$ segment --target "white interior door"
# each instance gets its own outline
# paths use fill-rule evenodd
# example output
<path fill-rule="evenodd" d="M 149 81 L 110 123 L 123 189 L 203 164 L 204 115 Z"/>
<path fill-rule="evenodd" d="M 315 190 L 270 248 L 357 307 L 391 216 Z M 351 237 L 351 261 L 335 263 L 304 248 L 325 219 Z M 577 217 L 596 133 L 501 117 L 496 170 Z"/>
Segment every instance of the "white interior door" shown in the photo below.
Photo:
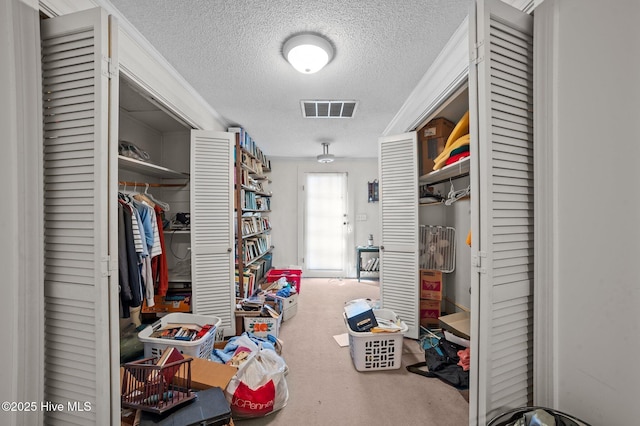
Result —
<path fill-rule="evenodd" d="M 304 266 L 304 274 L 313 277 L 345 277 L 347 273 L 347 248 L 348 226 L 347 174 L 343 172 L 336 173 L 306 173 L 304 188 L 305 199 Z"/>
<path fill-rule="evenodd" d="M 470 70 L 471 145 L 472 155 L 471 174 L 474 193 L 472 200 L 472 265 L 472 346 L 470 416 L 471 424 L 483 424 L 498 412 L 507 408 L 531 405 L 533 393 L 533 85 L 533 18 L 498 0 L 484 0 L 477 3 L 475 19 L 470 19 L 472 62 Z"/>
<path fill-rule="evenodd" d="M 235 335 L 234 303 L 235 299 L 234 278 L 234 259 L 233 248 L 234 244 L 233 201 L 233 150 L 235 137 L 232 133 L 195 130 L 191 133 L 191 164 L 190 169 L 191 205 L 192 291 L 192 313 L 203 315 L 214 315 L 221 318 L 225 335 Z"/>
<path fill-rule="evenodd" d="M 381 302 L 382 307 L 393 310 L 409 327 L 406 337 L 418 339 L 420 329 L 419 317 L 418 254 L 418 231 L 419 227 L 418 208 L 417 143 L 417 137 L 415 132 L 394 136 L 380 138 L 380 177 L 379 184 L 381 228 L 380 259 L 381 263 L 380 272 Z"/>
<path fill-rule="evenodd" d="M 112 274 L 117 258 L 116 234 L 116 203 L 117 174 L 109 160 L 116 146 L 117 136 L 111 129 L 117 128 L 117 75 L 110 81 L 109 59 L 112 49 L 115 62 L 115 42 L 110 46 L 109 16 L 99 8 L 45 20 L 41 23 L 44 126 L 44 250 L 45 266 L 44 289 L 45 302 L 44 317 L 44 391 L 43 400 L 63 404 L 64 411 L 44 411 L 44 424 L 111 424 L 119 422 L 118 350 L 117 329 L 117 274 Z M 68 406 L 86 408 L 84 402 L 90 403 L 91 410 L 72 410 Z M 111 27 L 111 34 L 115 35 L 118 29 Z"/>

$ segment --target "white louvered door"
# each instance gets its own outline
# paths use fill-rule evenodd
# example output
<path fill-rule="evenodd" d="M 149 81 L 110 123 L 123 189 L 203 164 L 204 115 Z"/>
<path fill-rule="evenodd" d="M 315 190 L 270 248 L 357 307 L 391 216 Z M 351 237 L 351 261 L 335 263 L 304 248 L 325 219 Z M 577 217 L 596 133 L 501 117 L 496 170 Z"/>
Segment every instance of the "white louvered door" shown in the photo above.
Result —
<path fill-rule="evenodd" d="M 44 410 L 44 424 L 70 425 L 113 424 L 119 416 L 119 401 L 112 398 L 120 393 L 117 388 L 117 362 L 112 359 L 112 343 L 117 349 L 117 341 L 109 343 L 114 333 L 110 317 L 110 298 L 117 297 L 117 276 L 109 276 L 118 255 L 110 250 L 115 242 L 109 239 L 109 226 L 115 223 L 115 201 L 109 197 L 117 176 L 110 176 L 109 151 L 115 144 L 116 136 L 110 133 L 110 105 L 109 94 L 117 84 L 117 76 L 109 81 L 109 23 L 107 14 L 98 8 L 43 21 L 41 26 L 44 123 L 44 210 L 45 267 L 44 288 L 45 305 L 44 318 L 44 400 L 63 404 L 63 411 Z M 108 262 L 111 252 L 114 263 Z"/>
<path fill-rule="evenodd" d="M 235 304 L 234 281 L 234 262 L 233 181 L 233 149 L 236 135 L 230 133 L 194 130 L 191 135 L 191 214 L 192 282 L 192 305 L 193 313 L 203 315 L 213 315 L 221 317 L 226 336 L 235 334 L 234 308 Z"/>
<path fill-rule="evenodd" d="M 470 95 L 472 148 L 472 187 L 478 189 L 472 198 L 472 260 L 474 267 L 472 274 L 472 361 L 470 423 L 484 425 L 492 416 L 507 408 L 531 405 L 533 392 L 533 103 L 533 18 L 497 0 L 478 1 L 475 20 L 470 20 L 471 49 L 473 62 L 470 67 Z"/>
<path fill-rule="evenodd" d="M 381 264 L 380 273 L 381 303 L 384 308 L 393 310 L 409 327 L 406 337 L 418 339 L 420 330 L 419 315 L 418 256 L 418 206 L 417 141 L 416 132 L 380 138 L 380 180 L 379 184 L 381 228 L 381 250 L 380 254 Z"/>

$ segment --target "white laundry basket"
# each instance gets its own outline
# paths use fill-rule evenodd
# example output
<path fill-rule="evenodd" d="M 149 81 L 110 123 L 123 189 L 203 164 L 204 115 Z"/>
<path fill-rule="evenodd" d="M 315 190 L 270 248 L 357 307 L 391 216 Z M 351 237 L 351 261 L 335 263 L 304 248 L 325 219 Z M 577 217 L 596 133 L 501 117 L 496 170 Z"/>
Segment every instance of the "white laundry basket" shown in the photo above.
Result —
<path fill-rule="evenodd" d="M 214 346 L 215 340 L 222 340 L 221 319 L 215 316 L 201 315 L 197 315 L 185 313 L 171 313 L 163 317 L 155 323 L 139 332 L 138 337 L 140 341 L 144 344 L 144 357 L 159 357 L 166 348 L 170 347 L 174 347 L 184 354 L 199 358 L 209 358 Z M 185 341 L 150 337 L 154 332 L 164 328 L 170 324 L 195 324 L 201 327 L 205 325 L 210 324 L 214 326 L 204 336 L 197 340 L 191 341 Z"/>
<path fill-rule="evenodd" d="M 361 371 L 370 371 L 400 369 L 402 354 L 404 333 L 408 330 L 408 326 L 404 322 L 400 322 L 401 326 L 401 331 L 391 333 L 355 332 L 349 326 L 345 316 L 343 314 L 349 337 L 350 354 L 356 370 Z M 393 311 L 386 309 L 374 309 L 374 314 L 377 319 L 385 319 L 393 322 L 397 322 L 398 317 Z"/>

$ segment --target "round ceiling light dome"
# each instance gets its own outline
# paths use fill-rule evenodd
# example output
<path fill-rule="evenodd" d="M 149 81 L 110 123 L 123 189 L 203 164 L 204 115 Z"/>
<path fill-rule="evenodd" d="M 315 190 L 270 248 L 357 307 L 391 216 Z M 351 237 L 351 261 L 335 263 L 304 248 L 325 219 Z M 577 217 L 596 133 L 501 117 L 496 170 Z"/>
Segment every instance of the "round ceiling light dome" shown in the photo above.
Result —
<path fill-rule="evenodd" d="M 317 72 L 323 68 L 333 57 L 334 52 L 331 43 L 325 38 L 315 34 L 300 34 L 290 38 L 283 44 L 283 55 L 292 66 L 301 73 L 310 74 Z"/>

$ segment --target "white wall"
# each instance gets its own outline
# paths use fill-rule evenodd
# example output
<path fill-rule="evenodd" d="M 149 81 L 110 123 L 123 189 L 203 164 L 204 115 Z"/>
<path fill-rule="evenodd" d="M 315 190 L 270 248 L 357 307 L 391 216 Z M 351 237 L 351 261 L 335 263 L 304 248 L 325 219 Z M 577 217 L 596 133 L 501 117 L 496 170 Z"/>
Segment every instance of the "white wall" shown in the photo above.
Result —
<path fill-rule="evenodd" d="M 348 250 L 349 275 L 355 278 L 355 245 L 366 245 L 369 234 L 373 234 L 375 244 L 379 243 L 379 203 L 369 203 L 367 198 L 368 194 L 367 182 L 378 179 L 378 158 L 366 159 L 337 159 L 334 163 L 326 164 L 320 164 L 314 159 L 301 159 L 271 158 L 272 171 L 270 177 L 272 181 L 270 188 L 273 192 L 271 221 L 273 226 L 272 239 L 275 249 L 273 253 L 273 266 L 301 265 L 301 260 L 298 256 L 299 226 L 303 217 L 302 213 L 299 209 L 299 190 L 303 183 L 298 181 L 299 175 L 308 172 L 348 172 L 349 218 L 353 230 L 349 237 Z M 357 214 L 364 214 L 368 217 L 366 221 L 356 221 Z"/>
<path fill-rule="evenodd" d="M 557 240 L 555 261 L 557 266 L 556 297 L 556 321 L 557 325 L 555 395 L 557 407 L 575 415 L 594 425 L 622 425 L 639 424 L 637 406 L 640 393 L 640 376 L 637 358 L 640 348 L 640 200 L 638 196 L 640 145 L 638 134 L 640 114 L 640 3 L 636 0 L 620 0 L 613 2 L 574 0 L 557 1 L 559 14 L 557 48 L 557 124 L 556 153 L 558 169 L 556 174 Z"/>
<path fill-rule="evenodd" d="M 454 271 L 450 273 L 443 273 L 444 291 L 444 298 L 442 306 L 443 312 L 450 313 L 459 312 L 463 309 L 470 310 L 471 302 L 470 291 L 471 269 L 471 249 L 466 243 L 466 238 L 471 227 L 470 204 L 470 199 L 462 199 L 448 206 L 443 204 L 419 206 L 419 216 L 421 225 L 447 226 L 455 228 L 456 234 L 456 243 L 455 254 L 456 258 Z M 451 188 L 451 183 L 446 182 L 434 186 L 434 192 L 446 197 Z M 467 187 L 470 181 L 468 177 L 453 180 L 454 190 L 461 190 Z"/>

